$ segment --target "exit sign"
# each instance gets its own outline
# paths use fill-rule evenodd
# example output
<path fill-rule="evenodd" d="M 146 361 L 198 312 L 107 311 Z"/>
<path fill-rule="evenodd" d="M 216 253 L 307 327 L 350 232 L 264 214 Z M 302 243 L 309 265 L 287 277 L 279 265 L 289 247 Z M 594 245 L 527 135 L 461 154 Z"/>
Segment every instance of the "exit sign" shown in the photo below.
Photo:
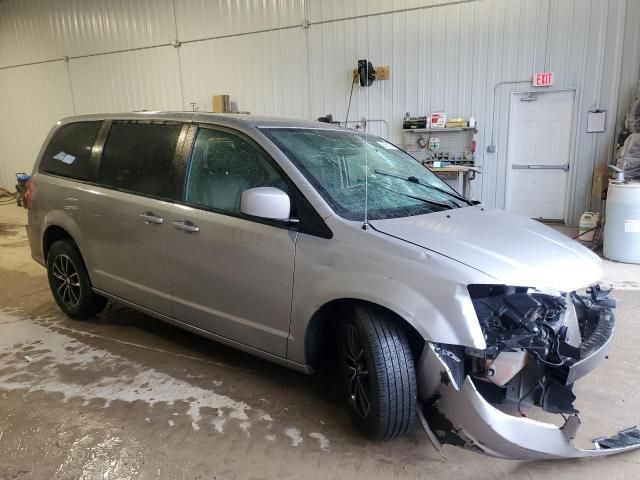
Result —
<path fill-rule="evenodd" d="M 553 72 L 538 72 L 533 75 L 533 86 L 538 87 L 543 87 L 552 86 L 554 83 L 554 76 Z"/>

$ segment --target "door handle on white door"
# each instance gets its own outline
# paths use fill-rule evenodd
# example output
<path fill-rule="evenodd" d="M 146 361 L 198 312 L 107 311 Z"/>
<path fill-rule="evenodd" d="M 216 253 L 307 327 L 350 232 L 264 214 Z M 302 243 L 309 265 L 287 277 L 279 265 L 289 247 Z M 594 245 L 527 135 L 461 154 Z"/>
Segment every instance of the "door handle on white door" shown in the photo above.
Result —
<path fill-rule="evenodd" d="M 569 164 L 562 164 L 558 165 L 550 164 L 543 164 L 539 165 L 535 164 L 513 164 L 511 169 L 519 169 L 552 170 L 558 170 L 569 171 Z"/>
<path fill-rule="evenodd" d="M 189 221 L 181 220 L 179 221 L 173 221 L 172 223 L 174 227 L 180 230 L 183 230 L 187 232 L 194 232 L 194 233 L 199 231 L 199 227 Z"/>
<path fill-rule="evenodd" d="M 139 213 L 139 216 L 148 224 L 163 224 L 163 218 L 156 215 L 152 212 L 146 211 L 147 212 L 143 212 Z"/>

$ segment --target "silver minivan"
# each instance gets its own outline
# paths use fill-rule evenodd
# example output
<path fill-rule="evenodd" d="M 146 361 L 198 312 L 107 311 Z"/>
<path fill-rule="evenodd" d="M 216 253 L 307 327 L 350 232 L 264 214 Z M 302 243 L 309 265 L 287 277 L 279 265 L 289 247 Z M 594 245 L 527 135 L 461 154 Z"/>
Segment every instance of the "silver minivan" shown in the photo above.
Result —
<path fill-rule="evenodd" d="M 369 438 L 383 440 L 404 434 L 419 420 L 434 444 L 452 443 L 506 458 L 558 458 L 611 454 L 640 446 L 640 430 L 632 428 L 596 440 L 594 449 L 579 449 L 571 443 L 580 422 L 572 391 L 573 383 L 600 363 L 606 354 L 614 331 L 613 299 L 596 284 L 602 273 L 599 258 L 584 247 L 536 221 L 486 207 L 464 198 L 398 147 L 381 138 L 323 123 L 227 115 L 145 112 L 74 117 L 58 122 L 47 138 L 37 160 L 26 196 L 29 210 L 28 233 L 33 259 L 46 266 L 52 293 L 62 312 L 79 320 L 99 313 L 111 299 L 186 329 L 308 374 L 326 365 L 344 386 L 345 398 L 355 424 Z M 527 419 L 522 411 L 534 407 L 559 415 L 559 425 Z"/>

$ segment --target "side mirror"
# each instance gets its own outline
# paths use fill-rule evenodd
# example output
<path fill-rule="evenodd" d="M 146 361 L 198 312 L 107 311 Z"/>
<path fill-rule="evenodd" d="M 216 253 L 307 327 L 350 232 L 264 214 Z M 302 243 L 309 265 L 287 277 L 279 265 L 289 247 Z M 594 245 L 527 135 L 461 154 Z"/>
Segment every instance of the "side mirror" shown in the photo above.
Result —
<path fill-rule="evenodd" d="M 273 187 L 258 187 L 246 190 L 242 193 L 240 205 L 240 211 L 245 214 L 261 218 L 285 221 L 290 221 L 291 204 L 289 196 L 280 189 Z"/>

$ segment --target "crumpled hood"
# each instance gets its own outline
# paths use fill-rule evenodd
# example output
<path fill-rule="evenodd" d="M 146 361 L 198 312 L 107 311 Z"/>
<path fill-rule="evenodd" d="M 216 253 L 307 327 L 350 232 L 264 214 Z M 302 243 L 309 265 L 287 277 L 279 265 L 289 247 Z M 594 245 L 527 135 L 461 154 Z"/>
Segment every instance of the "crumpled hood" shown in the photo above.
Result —
<path fill-rule="evenodd" d="M 426 248 L 472 267 L 496 279 L 496 283 L 511 285 L 553 289 L 566 292 L 585 287 L 599 280 L 602 275 L 601 261 L 597 255 L 570 238 L 534 220 L 500 210 L 484 210 L 479 205 L 417 216 L 383 220 L 373 220 L 369 222 L 376 230 Z"/>

